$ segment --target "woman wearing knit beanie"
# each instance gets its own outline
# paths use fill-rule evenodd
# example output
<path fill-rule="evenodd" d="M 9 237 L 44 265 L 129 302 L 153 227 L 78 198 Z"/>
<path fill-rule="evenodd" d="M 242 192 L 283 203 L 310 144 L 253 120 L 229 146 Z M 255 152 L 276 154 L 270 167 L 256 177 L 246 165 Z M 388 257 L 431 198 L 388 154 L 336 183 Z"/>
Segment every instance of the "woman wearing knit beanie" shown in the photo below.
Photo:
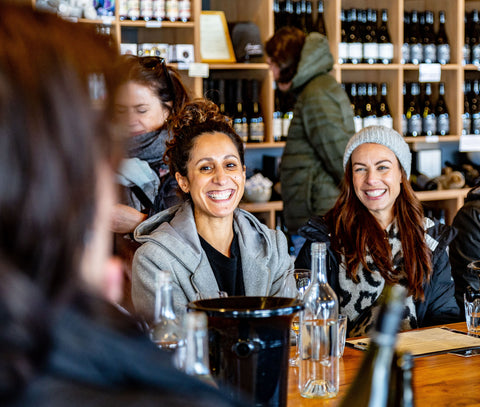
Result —
<path fill-rule="evenodd" d="M 441 225 L 438 221 L 424 217 L 422 204 L 416 197 L 409 182 L 411 166 L 411 154 L 408 146 L 401 135 L 394 130 L 381 126 L 371 126 L 361 130 L 352 137 L 347 145 L 343 159 L 344 173 L 340 195 L 332 209 L 322 217 L 313 217 L 299 232 L 308 239 L 297 257 L 296 267 L 310 267 L 310 242 L 317 241 L 328 242 L 327 274 L 329 282 L 339 296 L 340 312 L 348 317 L 348 333 L 349 337 L 367 334 L 377 315 L 379 299 L 387 285 L 399 284 L 407 287 L 409 294 L 405 306 L 402 330 L 457 321 L 460 313 L 454 297 L 454 284 L 452 280 L 447 248 L 455 233 L 452 227 Z"/>

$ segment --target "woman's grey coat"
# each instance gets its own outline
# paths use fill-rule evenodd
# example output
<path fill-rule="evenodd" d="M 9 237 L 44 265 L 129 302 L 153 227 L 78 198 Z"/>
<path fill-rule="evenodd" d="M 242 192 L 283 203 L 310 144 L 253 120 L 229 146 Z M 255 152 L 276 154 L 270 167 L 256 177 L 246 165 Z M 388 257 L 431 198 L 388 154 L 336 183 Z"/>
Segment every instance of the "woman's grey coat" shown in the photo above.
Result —
<path fill-rule="evenodd" d="M 201 246 L 194 219 L 192 203 L 186 203 L 170 208 L 155 215 L 139 225 L 135 231 L 135 239 L 143 245 L 136 252 L 133 263 L 132 299 L 136 310 L 148 319 L 152 318 L 154 312 L 155 290 L 155 274 L 157 270 L 167 270 L 172 273 L 174 304 L 176 313 L 182 317 L 188 303 L 197 299 L 197 292 L 206 297 L 218 297 L 218 285 L 206 254 Z M 293 262 L 288 252 L 287 241 L 283 233 L 266 227 L 253 215 L 241 209 L 235 209 L 233 226 L 238 238 L 246 296 L 275 295 L 279 293 L 285 271 L 293 267 Z"/>

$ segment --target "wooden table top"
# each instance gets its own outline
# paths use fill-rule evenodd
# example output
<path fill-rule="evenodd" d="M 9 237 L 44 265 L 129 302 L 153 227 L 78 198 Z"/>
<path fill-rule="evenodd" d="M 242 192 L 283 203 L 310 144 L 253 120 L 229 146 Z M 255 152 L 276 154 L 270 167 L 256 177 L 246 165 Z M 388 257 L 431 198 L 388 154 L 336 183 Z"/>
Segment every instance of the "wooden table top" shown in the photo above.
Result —
<path fill-rule="evenodd" d="M 413 379 L 415 403 L 416 407 L 430 406 L 434 407 L 449 406 L 480 406 L 480 355 L 465 357 L 449 354 L 431 355 L 414 359 Z M 336 398 L 327 400 L 302 398 L 299 393 L 297 385 L 298 379 L 298 367 L 289 367 L 288 401 L 287 407 L 314 406 L 326 406 L 331 407 L 339 405 L 342 398 L 355 376 L 365 352 L 345 346 L 344 354 L 339 363 L 340 377 L 340 390 Z M 465 322 L 454 324 L 450 324 L 446 326 L 467 332 Z"/>

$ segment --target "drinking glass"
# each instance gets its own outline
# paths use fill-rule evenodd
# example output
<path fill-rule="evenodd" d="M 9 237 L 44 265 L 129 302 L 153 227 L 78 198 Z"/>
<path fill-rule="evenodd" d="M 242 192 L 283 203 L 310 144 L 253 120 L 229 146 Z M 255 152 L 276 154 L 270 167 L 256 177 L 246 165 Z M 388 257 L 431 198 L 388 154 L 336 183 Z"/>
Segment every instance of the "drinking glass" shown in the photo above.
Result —
<path fill-rule="evenodd" d="M 287 271 L 284 277 L 281 293 L 282 296 L 292 298 L 303 299 L 303 295 L 311 281 L 311 270 L 307 269 L 292 269 Z M 297 366 L 299 354 L 298 337 L 299 339 L 299 320 L 300 316 L 297 312 L 293 317 L 291 330 L 295 340 L 295 356 L 289 359 L 289 365 L 293 366 Z"/>

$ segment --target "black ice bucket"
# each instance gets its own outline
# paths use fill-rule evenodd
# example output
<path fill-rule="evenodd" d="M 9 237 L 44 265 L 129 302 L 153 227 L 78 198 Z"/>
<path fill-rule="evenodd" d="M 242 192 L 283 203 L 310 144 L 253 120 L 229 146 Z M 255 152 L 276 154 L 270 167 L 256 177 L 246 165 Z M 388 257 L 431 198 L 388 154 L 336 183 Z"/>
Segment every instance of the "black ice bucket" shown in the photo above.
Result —
<path fill-rule="evenodd" d="M 279 297 L 226 297 L 191 302 L 188 306 L 189 310 L 206 312 L 208 319 L 210 368 L 213 376 L 220 389 L 234 398 L 243 400 L 257 406 L 286 406 L 288 386 L 288 363 L 290 348 L 290 326 L 294 314 L 304 308 L 302 302 L 296 299 Z"/>

